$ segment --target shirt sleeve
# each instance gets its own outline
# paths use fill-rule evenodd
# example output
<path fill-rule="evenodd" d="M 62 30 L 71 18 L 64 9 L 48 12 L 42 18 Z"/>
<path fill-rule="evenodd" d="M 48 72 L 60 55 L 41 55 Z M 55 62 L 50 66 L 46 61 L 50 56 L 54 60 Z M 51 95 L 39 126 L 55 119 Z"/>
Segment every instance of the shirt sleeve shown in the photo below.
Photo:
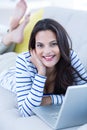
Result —
<path fill-rule="evenodd" d="M 75 71 L 73 74 L 75 78 L 75 84 L 79 85 L 86 84 L 87 82 L 87 75 L 86 71 L 84 67 L 76 53 L 72 50 L 71 53 L 70 57 L 71 55 L 71 65 L 74 66 L 72 67 L 76 69 L 76 70 L 82 78 L 84 78 L 82 79 L 78 76 Z M 83 79 L 85 79 L 86 79 L 86 81 L 84 80 Z"/>
<path fill-rule="evenodd" d="M 21 115 L 25 117 L 26 116 L 31 116 L 33 114 L 32 109 L 32 107 L 35 107 L 40 105 L 42 100 L 44 88 L 45 83 L 46 79 L 46 77 L 44 76 L 42 76 L 38 74 L 36 74 L 32 82 L 32 77 L 31 72 L 34 73 L 33 70 L 33 68 L 30 63 L 30 65 L 27 65 L 27 63 L 24 57 L 20 55 L 19 55 L 16 61 L 16 91 L 17 95 L 18 107 L 21 114 Z"/>
<path fill-rule="evenodd" d="M 62 95 L 58 95 L 52 94 L 54 95 L 49 95 L 51 96 L 52 104 L 62 105 L 60 104 L 62 104 L 64 99 L 64 95 L 60 94 Z"/>

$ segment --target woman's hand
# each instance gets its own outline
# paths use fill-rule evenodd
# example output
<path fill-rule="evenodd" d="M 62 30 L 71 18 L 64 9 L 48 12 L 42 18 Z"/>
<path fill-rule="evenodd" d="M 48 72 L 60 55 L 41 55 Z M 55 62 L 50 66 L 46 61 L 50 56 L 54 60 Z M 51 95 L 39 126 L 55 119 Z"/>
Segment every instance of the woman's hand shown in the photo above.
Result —
<path fill-rule="evenodd" d="M 43 97 L 42 100 L 41 105 L 48 105 L 52 104 L 52 101 L 50 96 L 45 96 L 47 97 Z"/>
<path fill-rule="evenodd" d="M 45 76 L 46 74 L 46 68 L 38 57 L 35 51 L 36 50 L 32 50 L 30 51 L 31 55 L 31 59 L 30 57 L 31 62 L 35 65 L 38 71 L 38 74 Z"/>

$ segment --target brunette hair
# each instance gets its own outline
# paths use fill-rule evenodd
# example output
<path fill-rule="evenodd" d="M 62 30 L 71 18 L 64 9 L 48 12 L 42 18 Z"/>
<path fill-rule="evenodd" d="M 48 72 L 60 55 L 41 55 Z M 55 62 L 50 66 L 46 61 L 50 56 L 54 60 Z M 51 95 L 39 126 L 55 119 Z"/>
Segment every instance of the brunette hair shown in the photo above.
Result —
<path fill-rule="evenodd" d="M 55 82 L 54 90 L 54 94 L 65 94 L 67 87 L 73 85 L 74 81 L 75 82 L 73 74 L 72 74 L 74 70 L 78 75 L 79 77 L 83 79 L 75 69 L 71 66 L 70 51 L 72 48 L 72 42 L 68 34 L 61 24 L 60 24 L 56 21 L 52 19 L 44 19 L 39 21 L 38 21 L 34 27 L 32 31 L 31 36 L 29 41 L 29 45 L 28 49 L 30 50 L 31 49 L 35 49 L 35 38 L 36 34 L 40 31 L 50 30 L 55 33 L 57 41 L 58 46 L 60 50 L 61 57 L 57 64 L 56 65 L 56 73 L 55 71 L 56 75 Z"/>

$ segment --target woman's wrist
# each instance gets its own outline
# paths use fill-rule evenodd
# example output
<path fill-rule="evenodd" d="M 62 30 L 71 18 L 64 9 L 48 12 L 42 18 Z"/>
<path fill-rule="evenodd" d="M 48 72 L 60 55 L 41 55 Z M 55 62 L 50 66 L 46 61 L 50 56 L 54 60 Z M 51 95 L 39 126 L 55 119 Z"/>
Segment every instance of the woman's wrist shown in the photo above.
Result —
<path fill-rule="evenodd" d="M 38 72 L 39 75 L 45 76 L 47 75 L 43 72 Z"/>
<path fill-rule="evenodd" d="M 52 101 L 50 96 L 44 96 L 42 99 L 41 105 L 48 105 L 52 104 Z"/>
<path fill-rule="evenodd" d="M 46 70 L 44 69 L 40 69 L 38 72 L 39 75 L 46 76 Z"/>

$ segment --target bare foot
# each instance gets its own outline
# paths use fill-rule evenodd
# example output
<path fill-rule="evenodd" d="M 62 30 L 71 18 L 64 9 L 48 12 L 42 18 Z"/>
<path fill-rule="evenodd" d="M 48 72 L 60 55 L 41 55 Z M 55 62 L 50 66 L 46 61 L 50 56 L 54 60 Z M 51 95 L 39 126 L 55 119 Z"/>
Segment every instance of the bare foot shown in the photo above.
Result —
<path fill-rule="evenodd" d="M 25 18 L 21 24 L 15 29 L 12 31 L 7 33 L 3 38 L 3 43 L 8 46 L 9 45 L 13 43 L 17 43 L 17 44 L 22 42 L 24 38 L 24 29 L 27 24 L 29 21 L 29 19 L 30 15 L 26 15 L 28 16 L 25 16 Z"/>
<path fill-rule="evenodd" d="M 24 15 L 26 11 L 27 7 L 27 5 L 25 1 L 26 0 L 20 0 L 16 5 L 16 7 L 15 7 L 13 15 L 10 21 L 10 30 L 12 30 L 16 28 L 18 26 L 21 19 Z"/>

